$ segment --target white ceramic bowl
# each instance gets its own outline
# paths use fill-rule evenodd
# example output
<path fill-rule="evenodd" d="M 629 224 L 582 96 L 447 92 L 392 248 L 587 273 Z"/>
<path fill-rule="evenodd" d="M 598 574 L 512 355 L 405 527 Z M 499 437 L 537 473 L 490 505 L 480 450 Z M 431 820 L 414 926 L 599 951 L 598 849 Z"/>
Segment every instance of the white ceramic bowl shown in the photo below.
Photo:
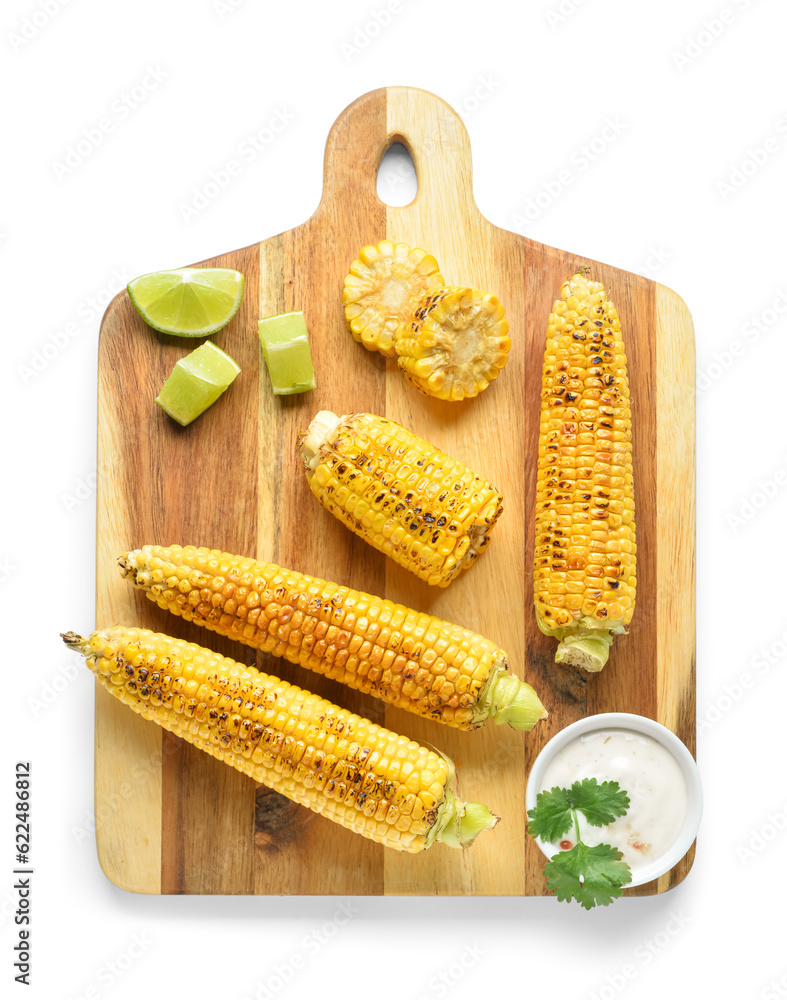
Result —
<path fill-rule="evenodd" d="M 697 764 L 684 743 L 666 727 L 644 716 L 626 713 L 604 713 L 587 717 L 568 726 L 555 735 L 542 750 L 534 762 L 528 777 L 526 793 L 526 810 L 535 808 L 538 793 L 542 790 L 542 779 L 555 754 L 576 738 L 584 734 L 604 729 L 628 730 L 650 737 L 661 744 L 676 760 L 685 779 L 687 792 L 687 809 L 682 829 L 670 850 L 635 874 L 625 888 L 644 884 L 666 873 L 683 858 L 696 838 L 702 814 L 702 788 Z M 554 854 L 554 848 L 535 839 L 546 858 Z"/>

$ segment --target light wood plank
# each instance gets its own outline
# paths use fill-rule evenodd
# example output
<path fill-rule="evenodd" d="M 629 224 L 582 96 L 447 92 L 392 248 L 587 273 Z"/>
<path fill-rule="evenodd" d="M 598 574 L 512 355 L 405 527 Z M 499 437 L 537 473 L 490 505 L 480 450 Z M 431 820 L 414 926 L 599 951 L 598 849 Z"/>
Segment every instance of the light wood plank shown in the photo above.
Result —
<path fill-rule="evenodd" d="M 161 778 L 162 731 L 132 713 L 97 684 L 95 698 L 95 763 L 94 782 L 96 839 L 99 860 L 105 873 L 116 885 L 134 892 L 157 893 L 161 892 L 161 843 L 162 839 Z M 116 557 L 128 541 L 131 512 L 128 491 L 119 486 L 127 473 L 125 452 L 128 444 L 122 433 L 122 404 L 117 389 L 117 372 L 128 370 L 121 360 L 127 299 L 125 292 L 117 295 L 107 309 L 101 331 L 98 389 L 97 527 L 96 562 L 96 629 L 123 621 L 136 622 L 137 599 L 128 587 L 119 586 Z M 150 354 L 140 362 L 141 392 L 152 387 L 148 375 L 154 363 Z M 144 468 L 149 457 L 143 444 L 137 456 L 140 468 Z M 138 346 L 147 348 L 146 340 Z"/>
<path fill-rule="evenodd" d="M 695 353 L 693 323 L 687 306 L 677 294 L 658 283 L 655 287 L 657 329 L 656 336 L 658 370 L 666 375 L 659 380 L 655 407 L 658 439 L 656 508 L 658 512 L 658 550 L 662 555 L 656 589 L 659 605 L 659 620 L 670 624 L 660 632 L 657 664 L 658 720 L 682 738 L 692 753 L 696 755 L 696 675 L 695 648 L 696 622 L 696 463 Z M 680 863 L 658 881 L 657 891 L 662 892 L 684 880 L 693 863 L 696 844 Z"/>
<path fill-rule="evenodd" d="M 515 288 L 501 285 L 496 231 L 480 214 L 473 199 L 469 141 L 465 127 L 448 105 L 425 92 L 404 88 L 388 88 L 388 141 L 404 138 L 417 171 L 418 194 L 409 207 L 387 207 L 387 238 L 421 246 L 435 255 L 447 283 L 485 288 L 498 294 L 507 309 L 514 343 L 508 364 L 497 380 L 476 399 L 458 404 L 429 398 L 405 380 L 394 360 L 387 362 L 386 413 L 488 479 L 503 492 L 505 508 L 488 549 L 469 572 L 444 589 L 431 588 L 389 561 L 386 573 L 386 597 L 463 625 L 494 639 L 508 654 L 515 670 L 521 672 L 524 659 L 524 619 L 511 610 L 523 608 L 525 583 L 521 571 L 524 523 L 523 498 L 516 485 L 525 448 L 522 420 L 525 359 L 520 336 Z M 521 894 L 524 890 L 524 819 L 522 735 L 487 727 L 472 734 L 453 731 L 426 720 L 404 718 L 402 711 L 386 710 L 388 728 L 401 728 L 418 741 L 433 743 L 456 762 L 460 797 L 483 801 L 502 819 L 493 832 L 477 840 L 472 851 L 446 857 L 446 851 L 431 850 L 415 870 L 406 857 L 386 853 L 386 890 L 395 893 L 468 893 Z M 496 766 L 489 763 L 499 753 Z"/>
<path fill-rule="evenodd" d="M 384 121 L 385 105 L 383 96 L 361 102 L 334 126 L 326 146 L 326 187 L 317 213 L 302 227 L 260 245 L 260 316 L 302 309 L 309 330 L 317 387 L 313 392 L 287 397 L 273 396 L 264 363 L 259 368 L 259 473 L 258 554 L 261 559 L 374 593 L 384 587 L 384 558 L 347 531 L 317 504 L 309 489 L 297 451 L 297 437 L 320 408 L 346 412 L 356 408 L 379 410 L 384 404 L 384 369 L 347 335 L 337 302 L 349 264 L 364 243 L 384 238 L 384 212 L 373 190 L 352 191 L 352 178 L 362 170 L 372 173 L 373 141 Z M 382 848 L 292 804 L 276 794 L 260 789 L 257 796 L 255 892 L 373 894 L 383 892 Z M 259 657 L 260 667 L 378 722 L 384 721 L 381 703 L 283 661 Z"/>

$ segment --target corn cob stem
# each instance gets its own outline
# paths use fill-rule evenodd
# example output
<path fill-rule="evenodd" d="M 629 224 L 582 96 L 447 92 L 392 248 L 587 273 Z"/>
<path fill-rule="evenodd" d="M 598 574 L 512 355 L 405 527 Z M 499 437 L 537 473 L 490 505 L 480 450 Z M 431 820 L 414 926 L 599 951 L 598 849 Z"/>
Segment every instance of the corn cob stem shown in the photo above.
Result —
<path fill-rule="evenodd" d="M 585 635 L 577 634 L 564 638 L 559 642 L 555 656 L 555 662 L 561 663 L 566 662 L 584 669 L 589 672 L 597 672 L 602 669 L 607 661 L 612 640 L 612 634 L 605 630 L 602 634 L 594 635 Z"/>
<path fill-rule="evenodd" d="M 145 546 L 118 558 L 123 575 L 160 607 L 215 632 L 293 662 L 411 712 L 462 729 L 474 729 L 490 718 L 526 730 L 547 715 L 533 688 L 509 673 L 506 653 L 489 640 L 469 630 L 373 596 L 273 565 L 205 548 Z"/>
<path fill-rule="evenodd" d="M 542 620 L 537 617 L 537 622 L 542 632 L 559 640 L 555 656 L 555 663 L 567 663 L 582 668 L 589 672 L 599 672 L 607 662 L 614 635 L 609 629 L 602 629 L 590 624 L 579 624 L 565 628 L 551 629 L 544 627 Z M 626 631 L 621 628 L 620 632 Z"/>
<path fill-rule="evenodd" d="M 83 637 L 74 632 L 60 634 L 68 647 L 83 654 L 101 686 L 137 713 L 283 795 L 372 840 L 402 852 L 419 853 L 438 841 L 457 848 L 469 847 L 479 833 L 494 826 L 498 819 L 483 804 L 459 800 L 453 792 L 454 766 L 447 757 L 389 731 L 301 689 L 196 645 L 145 629 L 117 626 Z"/>

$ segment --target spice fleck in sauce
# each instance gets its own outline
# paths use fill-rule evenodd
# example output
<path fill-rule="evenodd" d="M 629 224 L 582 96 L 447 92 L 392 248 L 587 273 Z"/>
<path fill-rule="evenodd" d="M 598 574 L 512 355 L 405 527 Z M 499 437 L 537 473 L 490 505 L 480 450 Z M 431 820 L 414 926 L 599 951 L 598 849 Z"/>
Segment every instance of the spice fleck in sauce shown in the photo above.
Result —
<path fill-rule="evenodd" d="M 578 812 L 580 837 L 587 846 L 607 843 L 620 850 L 633 875 L 668 851 L 679 835 L 686 814 L 687 792 L 685 780 L 676 759 L 659 743 L 650 737 L 626 730 L 601 730 L 577 737 L 557 753 L 545 772 L 540 791 L 557 787 L 569 788 L 574 782 L 587 778 L 596 778 L 598 782 L 615 781 L 628 793 L 630 805 L 626 815 L 605 826 L 591 827 Z M 555 854 L 562 848 L 563 841 L 552 844 Z M 575 840 L 574 826 L 564 837 Z"/>

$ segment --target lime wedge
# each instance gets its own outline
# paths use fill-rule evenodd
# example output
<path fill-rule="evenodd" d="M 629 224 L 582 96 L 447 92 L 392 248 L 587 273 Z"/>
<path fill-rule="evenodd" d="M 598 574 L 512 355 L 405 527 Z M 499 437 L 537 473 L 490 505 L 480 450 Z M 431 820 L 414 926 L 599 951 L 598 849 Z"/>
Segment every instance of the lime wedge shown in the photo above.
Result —
<path fill-rule="evenodd" d="M 274 394 L 289 394 L 305 392 L 316 387 L 315 378 L 308 338 L 308 332 L 302 312 L 292 312 L 258 320 L 258 327 L 263 353 L 268 370 Z"/>
<path fill-rule="evenodd" d="M 147 324 L 160 332 L 183 337 L 201 337 L 211 335 L 229 323 L 239 308 L 244 292 L 244 276 L 238 271 L 221 268 L 182 268 L 145 274 L 131 281 L 126 287 L 132 303 Z"/>
<path fill-rule="evenodd" d="M 176 363 L 172 372 L 165 382 L 155 402 L 171 417 L 183 426 L 187 425 L 212 405 L 234 380 L 241 371 L 235 361 L 211 342 L 206 342 Z"/>

